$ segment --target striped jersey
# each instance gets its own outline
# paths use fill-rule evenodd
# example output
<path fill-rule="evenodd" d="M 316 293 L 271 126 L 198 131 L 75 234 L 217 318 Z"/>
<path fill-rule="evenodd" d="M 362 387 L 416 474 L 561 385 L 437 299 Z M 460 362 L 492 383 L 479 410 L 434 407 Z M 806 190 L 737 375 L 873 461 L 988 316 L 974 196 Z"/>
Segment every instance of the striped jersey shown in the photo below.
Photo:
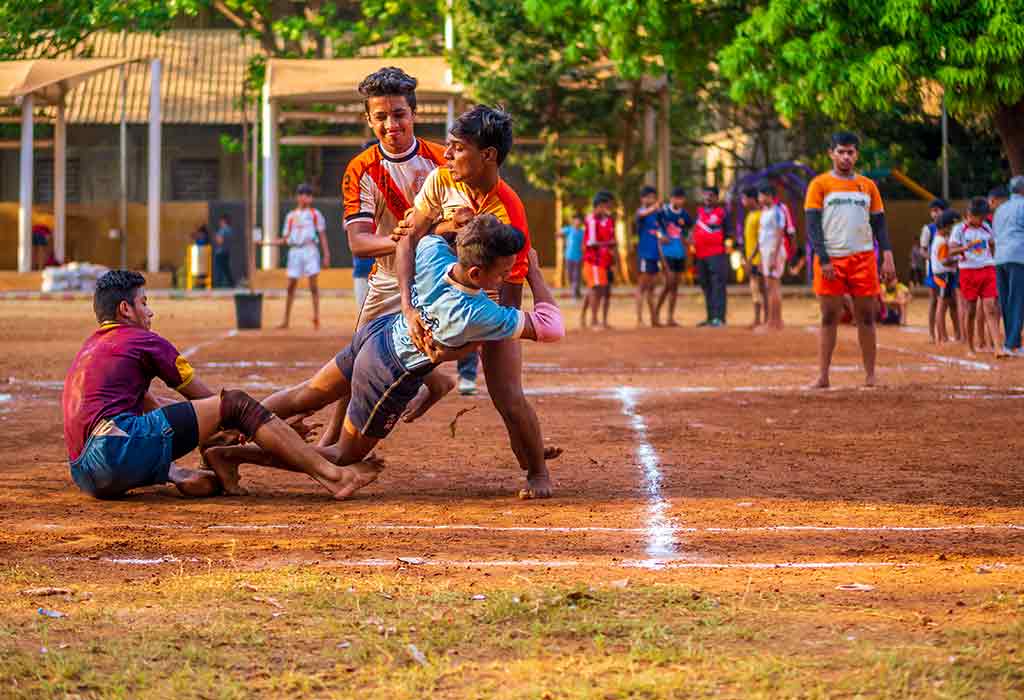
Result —
<path fill-rule="evenodd" d="M 342 189 L 345 227 L 357 221 L 372 221 L 375 225 L 375 235 L 389 236 L 411 207 L 418 192 L 431 172 L 444 162 L 444 146 L 416 139 L 409 150 L 402 154 L 391 155 L 378 144 L 368 148 L 350 161 L 343 176 Z M 394 277 L 394 255 L 377 257 L 374 275 L 383 272 Z"/>
<path fill-rule="evenodd" d="M 874 239 L 870 223 L 870 215 L 884 212 L 880 193 L 875 183 L 867 177 L 857 174 L 847 178 L 831 172 L 819 175 L 812 180 L 808 188 L 805 201 L 805 210 L 822 210 L 822 224 L 826 251 L 829 257 L 844 257 L 863 252 L 874 250 Z"/>

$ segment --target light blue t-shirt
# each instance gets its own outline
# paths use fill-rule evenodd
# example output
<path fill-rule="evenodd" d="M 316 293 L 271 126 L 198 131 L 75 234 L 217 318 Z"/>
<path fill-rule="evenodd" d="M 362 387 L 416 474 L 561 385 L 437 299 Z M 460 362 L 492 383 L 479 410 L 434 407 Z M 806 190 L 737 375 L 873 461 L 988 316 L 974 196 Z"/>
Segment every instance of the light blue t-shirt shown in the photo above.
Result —
<path fill-rule="evenodd" d="M 1001 205 L 995 212 L 993 219 L 993 228 L 995 244 L 995 263 L 999 265 L 1009 263 L 1015 263 L 1024 264 L 1024 195 L 1014 193 L 1009 200 Z"/>
<path fill-rule="evenodd" d="M 565 260 L 569 262 L 577 262 L 582 261 L 583 255 L 583 243 L 584 231 L 583 227 L 575 227 L 571 225 L 565 225 L 562 229 L 562 233 L 565 237 Z"/>
<path fill-rule="evenodd" d="M 458 257 L 443 237 L 431 234 L 421 240 L 416 250 L 416 276 L 412 291 L 412 304 L 419 312 L 425 326 L 432 332 L 435 342 L 447 347 L 456 348 L 471 343 L 516 338 L 522 334 L 526 315 L 518 309 L 501 306 L 487 297 L 483 290 L 474 290 L 463 286 L 450 277 L 449 272 Z M 430 362 L 429 358 L 417 349 L 412 342 L 404 316 L 399 315 L 392 327 L 392 341 L 399 359 L 407 370 L 414 370 Z"/>

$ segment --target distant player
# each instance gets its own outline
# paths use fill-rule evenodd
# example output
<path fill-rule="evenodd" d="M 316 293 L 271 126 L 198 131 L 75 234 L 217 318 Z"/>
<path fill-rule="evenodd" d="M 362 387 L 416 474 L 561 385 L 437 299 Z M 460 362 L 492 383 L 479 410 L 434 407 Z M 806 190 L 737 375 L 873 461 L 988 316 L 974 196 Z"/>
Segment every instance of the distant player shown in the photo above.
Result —
<path fill-rule="evenodd" d="M 755 329 L 762 324 L 762 310 L 767 308 L 764 279 L 761 269 L 761 256 L 758 243 L 761 211 L 758 201 L 758 193 L 756 188 L 751 187 L 743 190 L 741 194 L 741 205 L 745 213 L 744 224 L 744 268 L 747 274 L 753 308 L 753 320 L 750 328 Z"/>
<path fill-rule="evenodd" d="M 826 388 L 830 385 L 829 372 L 846 295 L 851 295 L 864 367 L 866 387 L 876 385 L 875 367 L 877 347 L 875 323 L 877 297 L 880 291 L 879 271 L 874 252 L 874 241 L 877 240 L 882 253 L 881 276 L 887 281 L 896 275 L 881 196 L 874 181 L 854 171 L 859 151 L 859 138 L 850 132 L 838 132 L 832 136 L 828 153 L 833 163 L 832 171 L 815 177 L 808 187 L 805 204 L 808 236 L 812 239 L 816 256 L 814 271 L 814 289 L 820 300 L 821 322 L 819 345 L 819 375 L 812 388 Z"/>
<path fill-rule="evenodd" d="M 662 206 L 655 188 L 647 186 L 640 191 L 640 206 L 636 212 L 635 221 L 638 238 L 638 280 L 636 292 L 636 321 L 638 327 L 642 326 L 643 307 L 646 302 L 648 308 L 652 327 L 660 327 L 655 301 L 661 261 L 660 239 L 664 237 L 664 225 L 662 217 Z"/>
<path fill-rule="evenodd" d="M 610 329 L 608 318 L 613 279 L 613 268 L 617 259 L 615 223 L 612 213 L 614 202 L 614 196 L 606 191 L 600 191 L 593 197 L 593 211 L 585 217 L 584 258 L 584 273 L 589 286 L 588 294 L 584 301 L 581 312 L 581 327 L 586 329 L 588 308 L 591 314 L 591 327 L 595 328 Z M 601 312 L 601 323 L 597 323 L 599 311 Z"/>
<path fill-rule="evenodd" d="M 922 227 L 920 238 L 920 247 L 924 254 L 928 265 L 924 283 L 929 289 L 929 338 L 932 343 L 936 343 L 936 313 L 939 293 L 931 266 L 931 255 L 933 239 L 938 229 L 937 223 L 943 212 L 950 208 L 945 199 L 938 198 L 929 202 L 929 216 L 932 222 Z M 955 334 L 958 339 L 962 336 L 959 321 L 959 317 L 955 295 L 947 297 L 945 307 L 952 310 L 951 315 Z M 956 287 L 956 280 L 952 280 L 953 286 Z"/>
<path fill-rule="evenodd" d="M 93 304 L 100 328 L 86 340 L 68 371 L 62 400 L 65 438 L 72 478 L 82 491 L 100 499 L 117 498 L 136 488 L 172 482 L 185 497 L 213 496 L 233 481 L 231 472 L 185 470 L 173 464 L 222 429 L 235 430 L 278 457 L 287 469 L 305 473 L 329 490 L 335 498 L 344 498 L 373 479 L 352 469 L 340 469 L 323 459 L 289 426 L 266 411 L 256 400 L 238 390 L 223 390 L 217 395 L 198 379 L 186 358 L 169 342 L 150 330 L 153 313 L 149 308 L 142 274 L 116 269 L 98 279 Z M 189 400 L 173 403 L 160 401 L 148 390 L 155 377 Z"/>
<path fill-rule="evenodd" d="M 707 318 L 697 326 L 722 327 L 726 322 L 727 298 L 727 286 L 729 274 L 728 255 L 726 251 L 727 223 L 726 209 L 718 200 L 719 190 L 714 186 L 708 186 L 703 189 L 703 205 L 697 208 L 697 219 L 691 234 L 701 286 L 704 293 Z"/>
<path fill-rule="evenodd" d="M 961 256 L 958 266 L 960 287 L 967 309 L 966 337 L 970 354 L 976 353 L 975 338 L 976 316 L 980 310 L 992 342 L 992 346 L 997 358 L 1006 357 L 999 336 L 999 323 L 996 310 L 998 295 L 994 252 L 994 239 L 992 229 L 986 219 L 991 210 L 985 197 L 976 197 L 971 202 L 966 220 L 953 227 L 949 240 L 949 256 Z M 984 340 L 979 338 L 979 344 L 984 344 Z"/>
<path fill-rule="evenodd" d="M 583 246 L 584 232 L 582 215 L 574 213 L 569 224 L 563 226 L 560 235 L 563 239 L 564 261 L 568 279 L 574 298 L 578 300 L 582 298 L 581 286 L 582 280 Z"/>
<path fill-rule="evenodd" d="M 475 217 L 457 236 L 457 253 L 441 235 L 426 235 L 417 245 L 413 305 L 424 325 L 431 331 L 433 347 L 446 351 L 470 350 L 478 343 L 521 339 L 555 342 L 564 336 L 564 325 L 554 298 L 544 282 L 535 252 L 530 253 L 526 279 L 533 293 L 534 309 L 531 313 L 495 303 L 483 291 L 497 289 L 514 271 L 520 253 L 527 245 L 525 236 L 513 226 L 499 222 L 495 216 L 487 214 Z M 335 446 L 320 449 L 332 462 L 345 465 L 363 462 L 379 441 L 387 437 L 441 357 L 426 355 L 413 344 L 404 315 L 393 312 L 360 327 L 350 345 L 318 371 L 310 380 L 265 399 L 264 406 L 282 417 L 316 410 L 340 398 L 346 407 L 343 435 Z M 213 448 L 206 453 L 209 461 L 227 472 L 244 463 L 275 465 L 277 460 L 261 449 L 246 446 Z"/>
<path fill-rule="evenodd" d="M 759 219 L 758 242 L 758 250 L 761 260 L 761 275 L 764 281 L 766 302 L 765 327 L 771 330 L 781 330 L 783 326 L 782 313 L 781 283 L 787 260 L 785 244 L 787 222 L 785 213 L 777 201 L 774 188 L 769 182 L 759 186 L 758 201 L 761 208 Z"/>
<path fill-rule="evenodd" d="M 308 277 L 313 307 L 313 327 L 320 328 L 318 276 L 322 267 L 330 267 L 330 255 L 326 233 L 326 220 L 321 212 L 313 207 L 313 190 L 308 184 L 301 184 L 297 190 L 297 206 L 286 217 L 282 230 L 282 238 L 268 241 L 269 245 L 288 246 L 287 261 L 288 282 L 285 315 L 278 329 L 288 328 L 297 285 L 301 278 Z"/>
<path fill-rule="evenodd" d="M 662 208 L 661 214 L 664 227 L 664 235 L 661 241 L 661 251 L 667 268 L 665 272 L 665 284 L 657 303 L 655 318 L 661 318 L 661 311 L 666 301 L 668 302 L 666 326 L 679 326 L 675 319 L 675 312 L 678 295 L 678 287 L 686 266 L 686 248 L 685 241 L 693 225 L 693 219 L 686 210 L 686 194 L 684 189 L 676 187 L 672 192 L 669 203 Z"/>
<path fill-rule="evenodd" d="M 935 344 L 943 344 L 949 341 L 945 319 L 946 311 L 951 299 L 955 298 L 955 288 L 953 283 L 957 272 L 957 260 L 950 250 L 950 238 L 953 228 L 961 219 L 960 215 L 952 210 L 945 210 L 936 223 L 936 232 L 932 238 L 931 257 L 930 263 L 937 295 Z"/>

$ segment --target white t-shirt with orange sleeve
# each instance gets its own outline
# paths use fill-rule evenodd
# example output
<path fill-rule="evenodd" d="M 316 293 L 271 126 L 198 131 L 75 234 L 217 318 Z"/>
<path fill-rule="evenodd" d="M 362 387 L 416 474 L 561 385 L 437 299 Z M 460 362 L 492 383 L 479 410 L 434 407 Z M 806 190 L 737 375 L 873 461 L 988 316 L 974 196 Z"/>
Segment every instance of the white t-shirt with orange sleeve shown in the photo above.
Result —
<path fill-rule="evenodd" d="M 822 222 L 826 251 L 830 258 L 838 258 L 874 250 L 873 234 L 870 223 L 870 215 L 884 212 L 881 196 L 876 184 L 870 178 L 857 174 L 848 178 L 830 172 L 819 175 L 812 180 L 808 188 L 805 201 L 805 210 L 822 210 Z"/>

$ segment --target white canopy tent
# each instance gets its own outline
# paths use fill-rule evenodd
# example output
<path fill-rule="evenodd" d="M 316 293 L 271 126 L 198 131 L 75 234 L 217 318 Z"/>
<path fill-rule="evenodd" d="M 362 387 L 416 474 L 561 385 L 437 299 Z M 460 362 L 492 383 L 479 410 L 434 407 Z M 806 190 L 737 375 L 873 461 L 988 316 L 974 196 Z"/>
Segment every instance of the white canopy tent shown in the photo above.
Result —
<path fill-rule="evenodd" d="M 294 113 L 296 117 L 316 119 L 326 121 L 359 122 L 363 113 L 362 98 L 358 92 L 358 86 L 365 76 L 383 67 L 392 66 L 400 68 L 417 79 L 417 111 L 422 116 L 440 103 L 444 105 L 444 121 L 450 128 L 455 116 L 455 101 L 463 92 L 463 86 L 453 81 L 452 70 L 442 57 L 420 57 L 414 58 L 294 59 L 269 59 L 262 94 L 263 208 L 262 221 L 264 240 L 276 239 L 280 235 L 278 217 L 279 199 L 279 122 L 290 115 L 279 110 L 282 103 L 299 106 L 320 103 L 332 103 L 338 106 L 337 112 L 308 112 Z M 359 145 L 363 137 L 315 137 L 291 136 L 285 142 L 290 145 Z M 279 247 L 266 245 L 263 249 L 263 267 L 275 267 L 279 260 Z"/>
<path fill-rule="evenodd" d="M 123 71 L 126 65 L 140 59 L 39 59 L 0 62 L 0 106 L 21 106 L 21 122 L 18 258 L 18 272 L 30 272 L 32 259 L 31 237 L 33 196 L 34 140 L 33 135 L 34 111 L 37 107 L 52 106 L 57 110 L 54 125 L 54 251 L 57 258 L 64 261 L 66 250 L 66 137 L 65 102 L 68 92 L 81 83 L 100 73 L 117 68 Z M 151 86 L 149 108 L 147 254 L 149 272 L 157 272 L 159 268 L 159 229 L 161 198 L 161 104 L 160 97 L 161 61 L 153 58 L 149 61 Z M 122 165 L 122 200 L 124 196 L 125 172 Z M 124 129 L 122 125 L 122 164 L 124 160 Z"/>

